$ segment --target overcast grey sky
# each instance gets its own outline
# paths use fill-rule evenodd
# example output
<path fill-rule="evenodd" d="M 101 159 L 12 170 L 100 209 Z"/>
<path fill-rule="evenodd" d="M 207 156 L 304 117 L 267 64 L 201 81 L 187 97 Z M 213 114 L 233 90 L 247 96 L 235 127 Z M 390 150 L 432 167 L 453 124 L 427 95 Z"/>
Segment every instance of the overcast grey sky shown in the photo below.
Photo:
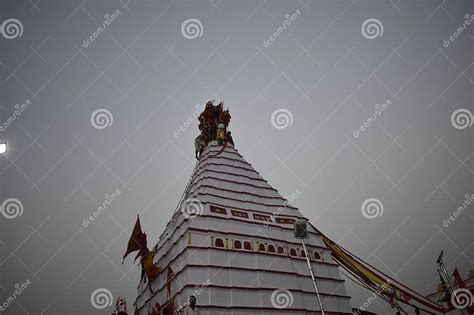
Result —
<path fill-rule="evenodd" d="M 0 218 L 0 304 L 12 295 L 16 284 L 31 282 L 4 314 L 110 314 L 91 305 L 90 296 L 96 289 L 107 288 L 113 296 L 124 295 L 132 306 L 139 278 L 139 268 L 121 260 L 137 212 L 151 244 L 155 243 L 173 212 L 195 165 L 193 139 L 198 133 L 196 122 L 184 124 L 207 99 L 223 99 L 233 115 L 230 125 L 238 151 L 283 195 L 302 192 L 293 202 L 320 230 L 355 254 L 424 295 L 437 289 L 436 258 L 442 248 L 445 252 L 445 261 L 450 271 L 457 266 L 465 277 L 474 263 L 473 210 L 470 205 L 454 220 L 445 222 L 465 201 L 465 193 L 474 194 L 473 58 L 474 24 L 464 24 L 474 12 L 474 1 L 224 1 L 118 1 L 0 0 L 0 124 L 0 141 L 8 141 L 8 153 L 0 156 L 0 203 L 9 199 L 9 207 Z M 355 307 L 362 305 L 371 294 L 347 281 L 347 287 Z M 376 198 L 384 209 L 363 213 L 361 207 L 368 198 Z M 110 202 L 96 220 L 83 224 L 106 200 Z M 377 300 L 368 309 L 388 313 L 389 305 Z"/>

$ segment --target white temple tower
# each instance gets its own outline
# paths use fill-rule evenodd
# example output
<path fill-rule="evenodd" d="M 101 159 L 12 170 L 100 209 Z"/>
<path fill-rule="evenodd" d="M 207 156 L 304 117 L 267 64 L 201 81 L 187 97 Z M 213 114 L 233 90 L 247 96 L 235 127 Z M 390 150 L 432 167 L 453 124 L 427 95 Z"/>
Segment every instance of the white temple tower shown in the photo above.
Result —
<path fill-rule="evenodd" d="M 274 314 L 320 314 L 319 307 L 301 243 L 293 236 L 293 224 L 295 219 L 304 219 L 301 213 L 264 180 L 230 143 L 224 148 L 214 140 L 208 144 L 195 168 L 180 204 L 159 240 L 155 260 L 156 265 L 163 269 L 152 285 L 153 295 L 143 282 L 139 284 L 136 305 L 140 315 L 149 314 L 156 303 L 160 304 L 162 314 L 167 314 L 166 307 L 168 302 L 167 287 L 167 266 L 171 267 L 174 273 L 171 290 L 176 310 L 185 305 L 191 295 L 196 296 L 197 314 L 267 315 Z M 325 313 L 330 314 L 351 314 L 350 298 L 347 294 L 338 267 L 332 260 L 330 252 L 314 229 L 308 226 L 310 236 L 307 242 L 316 275 Z"/>

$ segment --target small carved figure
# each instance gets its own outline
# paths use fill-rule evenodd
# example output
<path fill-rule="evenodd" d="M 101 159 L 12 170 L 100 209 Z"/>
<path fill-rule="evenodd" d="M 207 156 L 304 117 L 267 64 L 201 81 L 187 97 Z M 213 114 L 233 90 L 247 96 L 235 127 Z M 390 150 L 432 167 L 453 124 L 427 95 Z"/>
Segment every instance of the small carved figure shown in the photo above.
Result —
<path fill-rule="evenodd" d="M 222 145 L 226 135 L 225 130 L 225 124 L 223 123 L 219 123 L 217 130 L 216 137 L 217 142 L 218 140 L 219 145 Z"/>
<path fill-rule="evenodd" d="M 194 143 L 195 147 L 195 156 L 197 160 L 199 160 L 201 156 L 202 152 L 207 145 L 210 140 L 208 136 L 203 132 L 195 139 Z"/>
<path fill-rule="evenodd" d="M 229 143 L 234 147 L 235 147 L 233 139 L 231 133 L 231 131 L 227 131 L 226 137 L 228 142 Z"/>

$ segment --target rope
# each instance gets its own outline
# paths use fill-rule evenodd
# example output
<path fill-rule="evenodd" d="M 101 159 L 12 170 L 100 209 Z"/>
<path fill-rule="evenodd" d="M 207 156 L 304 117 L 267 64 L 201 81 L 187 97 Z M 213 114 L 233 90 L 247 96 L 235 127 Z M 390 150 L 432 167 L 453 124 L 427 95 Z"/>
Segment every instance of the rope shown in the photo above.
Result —
<path fill-rule="evenodd" d="M 428 311 L 409 302 L 410 299 L 414 299 L 415 301 L 432 310 L 435 310 L 439 312 L 443 312 L 447 310 L 441 305 L 429 300 L 423 296 L 391 278 L 382 272 L 346 250 L 323 234 L 316 228 L 312 224 L 311 226 L 318 232 L 319 232 L 324 242 L 329 249 L 331 249 L 333 258 L 338 264 L 364 284 L 372 288 L 373 291 L 384 299 L 389 299 L 389 303 L 403 313 L 398 301 L 429 313 Z M 394 288 L 400 292 L 400 294 L 405 294 L 409 296 L 409 299 L 393 296 L 393 293 L 389 291 L 378 283 L 378 279 L 383 280 L 385 284 L 390 284 L 386 287 Z M 374 275 L 377 279 L 370 279 L 370 277 L 367 273 Z M 366 271 L 361 270 L 360 267 L 365 268 Z"/>
<path fill-rule="evenodd" d="M 211 156 L 213 157 L 218 155 L 222 153 L 227 146 L 227 139 L 225 139 L 224 142 L 224 144 L 221 150 L 217 153 Z"/>
<path fill-rule="evenodd" d="M 199 160 L 197 160 L 190 177 L 186 185 L 186 187 L 182 194 L 176 207 L 173 213 L 176 213 L 181 204 L 184 199 L 185 196 L 188 192 L 189 187 L 193 178 L 194 178 L 194 175 L 197 169 L 198 163 L 199 165 Z"/>

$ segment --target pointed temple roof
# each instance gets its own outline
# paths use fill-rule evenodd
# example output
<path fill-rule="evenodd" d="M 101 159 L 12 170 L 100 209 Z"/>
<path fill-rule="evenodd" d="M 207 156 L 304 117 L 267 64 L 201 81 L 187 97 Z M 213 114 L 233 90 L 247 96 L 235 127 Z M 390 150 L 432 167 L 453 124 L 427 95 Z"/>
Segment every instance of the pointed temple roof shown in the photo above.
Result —
<path fill-rule="evenodd" d="M 186 304 L 190 296 L 196 296 L 198 314 L 230 314 L 234 315 L 267 314 L 320 314 L 319 308 L 301 242 L 295 239 L 293 233 L 293 224 L 296 219 L 304 219 L 303 215 L 274 189 L 239 153 L 230 143 L 224 145 L 212 140 L 204 149 L 191 177 L 176 211 L 156 246 L 157 252 L 154 263 L 163 270 L 151 284 L 153 294 L 142 280 L 139 286 L 136 306 L 140 314 L 149 314 L 154 306 L 159 303 L 164 315 L 170 297 L 174 299 L 175 311 Z M 315 229 L 308 227 L 310 236 L 307 242 L 326 314 L 352 314 L 349 297 L 346 292 L 338 267 L 332 260 L 330 252 Z M 167 280 L 168 267 L 172 268 L 174 277 L 170 285 Z"/>

